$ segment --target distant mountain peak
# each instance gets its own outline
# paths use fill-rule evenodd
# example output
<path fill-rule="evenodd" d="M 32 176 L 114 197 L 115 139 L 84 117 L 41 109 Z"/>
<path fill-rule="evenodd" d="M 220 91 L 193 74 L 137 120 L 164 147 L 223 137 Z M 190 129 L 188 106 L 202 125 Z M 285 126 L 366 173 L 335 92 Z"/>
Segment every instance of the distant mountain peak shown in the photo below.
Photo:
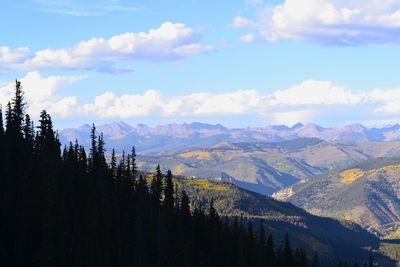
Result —
<path fill-rule="evenodd" d="M 357 131 L 363 131 L 368 129 L 362 125 L 358 123 L 354 123 L 352 124 L 347 125 L 343 128 L 352 130 Z"/>
<path fill-rule="evenodd" d="M 121 121 L 117 123 L 118 125 L 125 128 L 132 129 L 132 126 L 122 121 Z"/>
<path fill-rule="evenodd" d="M 88 124 L 84 124 L 80 126 L 77 128 L 79 131 L 88 131 L 89 129 L 89 132 L 92 127 L 92 126 Z"/>
<path fill-rule="evenodd" d="M 198 130 L 202 129 L 215 130 L 227 130 L 227 128 L 220 124 L 210 124 L 198 122 L 193 122 L 189 124 L 187 124 L 187 125 L 189 129 Z"/>
<path fill-rule="evenodd" d="M 299 122 L 299 123 L 294 124 L 291 128 L 292 129 L 297 129 L 305 126 L 303 125 L 305 124 L 303 124 Z"/>

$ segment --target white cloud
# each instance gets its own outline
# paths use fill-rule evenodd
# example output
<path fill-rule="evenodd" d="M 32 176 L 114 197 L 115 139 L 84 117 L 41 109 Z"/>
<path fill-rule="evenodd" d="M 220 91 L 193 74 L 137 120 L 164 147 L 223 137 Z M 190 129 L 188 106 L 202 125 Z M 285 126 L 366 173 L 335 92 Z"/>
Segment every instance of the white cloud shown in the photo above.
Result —
<path fill-rule="evenodd" d="M 282 124 L 291 126 L 299 122 L 305 123 L 309 123 L 314 122 L 313 120 L 315 119 L 316 115 L 317 115 L 315 111 L 309 110 L 295 110 L 297 111 L 279 112 L 272 113 L 273 123 L 276 124 L 280 125 Z"/>
<path fill-rule="evenodd" d="M 240 40 L 245 43 L 253 43 L 255 40 L 255 35 L 251 33 L 247 33 L 249 34 L 246 34 L 240 37 Z"/>
<path fill-rule="evenodd" d="M 240 17 L 242 16 L 238 16 L 236 17 L 235 17 L 231 25 L 229 25 L 233 28 L 253 27 L 257 24 L 252 20 L 246 18 Z"/>
<path fill-rule="evenodd" d="M 248 6 L 256 6 L 261 5 L 263 4 L 263 0 L 247 0 L 245 2 L 247 7 Z"/>
<path fill-rule="evenodd" d="M 28 104 L 28 112 L 33 116 L 39 115 L 40 111 L 44 109 L 48 110 L 53 115 L 65 117 L 68 116 L 73 115 L 76 107 L 78 103 L 77 98 L 73 96 L 63 97 L 57 95 L 58 90 L 71 85 L 87 77 L 84 76 L 52 76 L 44 77 L 38 72 L 29 72 L 20 80 L 24 91 L 24 95 Z M 14 81 L 4 86 L 0 87 L 0 104 L 4 107 L 13 96 L 14 90 Z"/>
<path fill-rule="evenodd" d="M 390 90 L 375 90 L 369 93 L 368 94 L 368 98 L 372 101 L 376 101 L 382 103 L 382 105 L 377 108 L 376 112 L 380 113 L 391 114 L 396 114 L 396 113 L 400 112 L 400 89 L 392 89 Z"/>
<path fill-rule="evenodd" d="M 175 115 L 203 115 L 220 114 L 227 115 L 251 113 L 258 109 L 260 107 L 263 97 L 255 90 L 239 90 L 233 92 L 216 94 L 208 93 L 197 93 L 184 96 L 178 96 L 168 99 L 163 107 L 164 115 L 170 116 Z"/>
<path fill-rule="evenodd" d="M 84 105 L 79 109 L 82 114 L 88 115 L 92 115 L 100 117 L 108 117 L 127 118 L 141 116 L 145 116 L 150 115 L 153 111 L 162 106 L 162 97 L 160 93 L 156 91 L 152 90 L 148 90 L 142 95 L 128 95 L 116 96 L 114 93 L 108 92 L 94 98 L 94 103 Z"/>
<path fill-rule="evenodd" d="M 395 121 L 400 111 L 400 89 L 378 89 L 361 93 L 355 92 L 343 86 L 327 81 L 307 80 L 297 85 L 267 93 L 250 89 L 220 93 L 202 92 L 183 95 L 167 96 L 156 90 L 148 90 L 141 93 L 117 95 L 111 91 L 95 96 L 92 100 L 85 102 L 80 101 L 78 97 L 69 94 L 66 90 L 60 91 L 60 89 L 71 85 L 85 78 L 84 76 L 52 76 L 44 77 L 38 72 L 30 72 L 21 80 L 29 107 L 28 112 L 35 117 L 44 109 L 54 116 L 63 117 L 109 118 L 122 119 L 147 117 L 158 118 L 202 118 L 225 117 L 248 116 L 248 118 L 263 118 L 273 123 L 291 125 L 298 122 L 318 122 L 323 120 L 335 123 L 365 122 L 371 124 L 375 124 Z M 0 88 L 0 101 L 3 107 L 13 94 L 13 82 Z"/>
<path fill-rule="evenodd" d="M 108 39 L 100 38 L 95 38 L 81 42 L 74 46 L 69 48 L 51 49 L 46 49 L 33 52 L 26 48 L 11 49 L 7 47 L 0 47 L 0 68 L 7 69 L 27 70 L 29 71 L 45 69 L 53 69 L 92 70 L 116 73 L 128 71 L 117 67 L 118 62 L 146 61 L 177 61 L 189 56 L 213 51 L 213 47 L 208 45 L 203 45 L 199 43 L 200 37 L 199 33 L 192 29 L 181 23 L 164 22 L 158 29 L 152 29 L 147 32 L 140 32 L 136 33 L 130 32 L 114 36 Z"/>
<path fill-rule="evenodd" d="M 356 94 L 345 88 L 328 81 L 307 80 L 286 90 L 277 90 L 270 98 L 270 103 L 274 105 L 289 105 L 293 106 L 308 105 L 347 105 L 358 104 L 362 102 L 364 97 L 360 94 Z"/>
<path fill-rule="evenodd" d="M 0 47 L 0 63 L 11 63 L 20 62 L 28 58 L 30 52 L 28 48 L 22 48 L 12 49 L 2 46 L 4 47 Z"/>
<path fill-rule="evenodd" d="M 286 0 L 281 4 L 273 6 L 268 5 L 258 12 L 258 21 L 259 33 L 268 41 L 272 42 L 283 39 L 287 39 L 300 40 L 317 44 L 341 46 L 371 44 L 398 43 L 400 40 L 400 0 L 353 0 L 349 1 L 339 0 Z"/>

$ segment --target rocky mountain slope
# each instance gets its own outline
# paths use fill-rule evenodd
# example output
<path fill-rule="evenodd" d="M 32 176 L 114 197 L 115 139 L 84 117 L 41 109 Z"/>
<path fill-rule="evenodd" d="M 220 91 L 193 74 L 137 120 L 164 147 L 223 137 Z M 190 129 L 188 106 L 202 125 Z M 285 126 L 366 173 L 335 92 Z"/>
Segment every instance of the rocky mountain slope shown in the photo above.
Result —
<path fill-rule="evenodd" d="M 400 238 L 400 158 L 380 158 L 360 163 L 344 169 L 332 171 L 318 176 L 311 177 L 302 183 L 296 184 L 284 190 L 275 193 L 274 198 L 282 200 L 289 201 L 297 206 L 301 207 L 314 214 L 348 220 L 358 223 L 363 227 L 379 235 L 389 238 Z"/>
<path fill-rule="evenodd" d="M 151 153 L 168 150 L 179 150 L 187 148 L 212 146 L 221 142 L 276 142 L 306 137 L 313 137 L 328 141 L 344 141 L 348 142 L 371 141 L 389 141 L 400 140 L 400 125 L 391 125 L 381 128 L 367 128 L 359 124 L 354 124 L 336 128 L 326 128 L 313 124 L 304 125 L 299 123 L 292 127 L 288 127 L 283 125 L 253 128 L 233 129 L 229 129 L 219 124 L 215 125 L 205 124 L 196 122 L 188 124 L 171 124 L 154 127 L 149 127 L 142 124 L 133 127 L 123 122 L 115 123 L 98 126 L 98 131 L 104 133 L 106 143 L 108 148 L 116 148 L 118 153 L 124 150 L 130 150 L 130 145 L 135 145 L 139 153 Z M 77 128 L 64 129 L 59 132 L 60 138 L 63 144 L 78 139 L 80 143 L 89 145 L 90 125 L 83 125 Z"/>

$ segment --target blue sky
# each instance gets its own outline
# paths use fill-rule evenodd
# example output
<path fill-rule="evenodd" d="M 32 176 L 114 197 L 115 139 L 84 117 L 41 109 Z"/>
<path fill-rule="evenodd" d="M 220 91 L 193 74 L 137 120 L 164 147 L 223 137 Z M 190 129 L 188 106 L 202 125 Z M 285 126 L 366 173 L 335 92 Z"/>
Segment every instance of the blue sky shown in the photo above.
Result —
<path fill-rule="evenodd" d="M 231 127 L 262 126 L 270 124 L 292 124 L 296 122 L 314 122 L 328 127 L 358 122 L 371 126 L 381 126 L 400 122 L 400 78 L 398 74 L 400 54 L 400 1 L 322 0 L 248 1 L 131 1 L 113 0 L 91 1 L 63 0 L 32 0 L 14 1 L 6 0 L 1 2 L 0 17 L 0 101 L 4 106 L 11 92 L 10 82 L 17 78 L 22 80 L 32 115 L 37 115 L 43 107 L 52 114 L 59 128 L 73 126 L 92 121 L 99 123 L 123 120 L 131 124 L 142 123 L 153 125 L 166 123 L 199 121 L 224 124 Z"/>

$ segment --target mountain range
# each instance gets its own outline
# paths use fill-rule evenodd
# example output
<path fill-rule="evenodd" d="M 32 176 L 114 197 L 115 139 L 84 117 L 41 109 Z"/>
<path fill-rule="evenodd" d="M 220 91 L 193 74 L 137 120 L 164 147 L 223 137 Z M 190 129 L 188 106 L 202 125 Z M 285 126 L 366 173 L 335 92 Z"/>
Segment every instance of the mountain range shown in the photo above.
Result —
<path fill-rule="evenodd" d="M 207 147 L 215 145 L 221 142 L 278 142 L 307 137 L 318 138 L 325 141 L 342 141 L 349 142 L 372 141 L 376 142 L 400 140 L 400 124 L 390 125 L 380 128 L 367 128 L 360 124 L 353 124 L 342 127 L 334 128 L 326 128 L 313 124 L 305 124 L 298 123 L 291 127 L 283 125 L 237 129 L 230 129 L 219 124 L 212 125 L 196 122 L 188 124 L 168 124 L 155 127 L 151 127 L 141 124 L 134 127 L 122 122 L 114 123 L 96 126 L 98 131 L 103 133 L 108 148 L 115 148 L 117 152 L 129 151 L 131 145 L 135 145 L 138 152 L 143 154 L 156 153 L 160 151 L 179 150 L 196 147 Z M 86 124 L 76 128 L 70 128 L 59 131 L 60 140 L 64 144 L 77 139 L 85 145 L 89 146 L 90 125 Z"/>

